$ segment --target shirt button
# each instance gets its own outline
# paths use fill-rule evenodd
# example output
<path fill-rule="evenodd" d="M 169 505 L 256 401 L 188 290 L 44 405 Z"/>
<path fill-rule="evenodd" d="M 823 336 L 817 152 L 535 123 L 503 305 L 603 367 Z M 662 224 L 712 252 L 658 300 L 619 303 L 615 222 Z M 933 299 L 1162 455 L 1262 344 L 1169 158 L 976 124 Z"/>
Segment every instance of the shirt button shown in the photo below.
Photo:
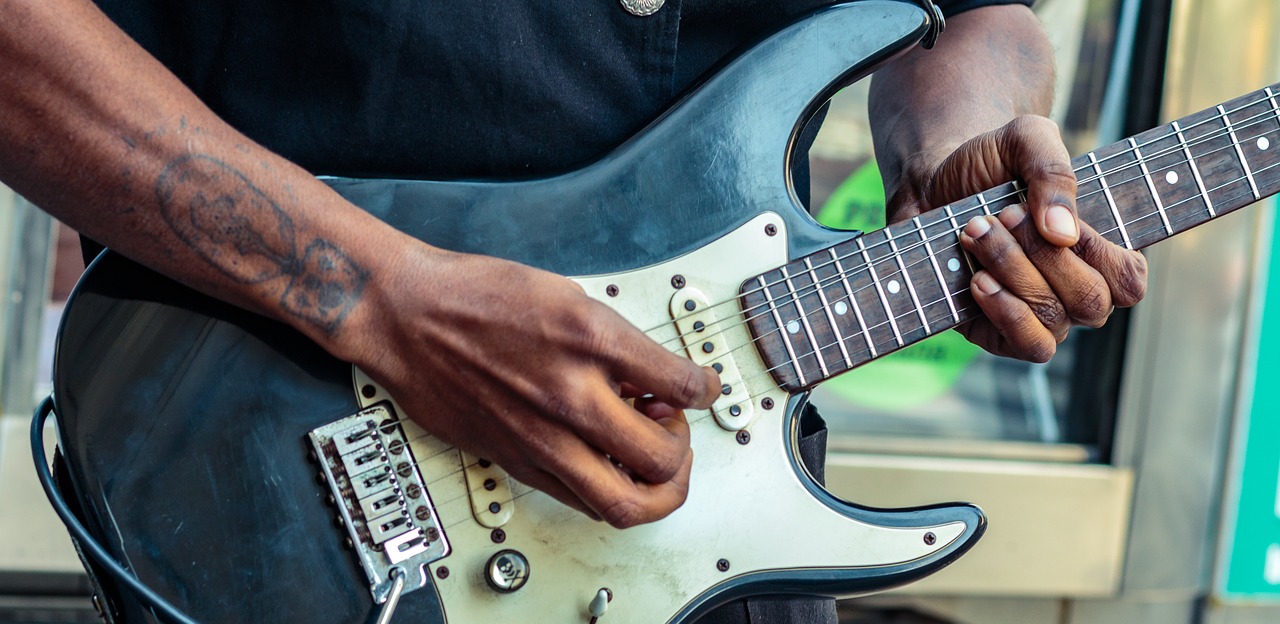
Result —
<path fill-rule="evenodd" d="M 633 15 L 641 17 L 651 15 L 659 10 L 664 4 L 666 0 L 620 0 L 621 4 L 627 11 Z"/>

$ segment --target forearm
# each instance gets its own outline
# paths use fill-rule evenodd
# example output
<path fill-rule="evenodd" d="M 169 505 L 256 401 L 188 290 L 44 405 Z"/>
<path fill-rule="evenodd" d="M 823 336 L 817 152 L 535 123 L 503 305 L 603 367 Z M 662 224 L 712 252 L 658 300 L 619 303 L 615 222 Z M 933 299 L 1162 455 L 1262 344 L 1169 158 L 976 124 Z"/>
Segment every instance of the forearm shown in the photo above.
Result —
<path fill-rule="evenodd" d="M 973 136 L 999 127 L 1024 114 L 1048 115 L 1052 104 L 1054 78 L 1052 49 L 1035 15 L 1023 5 L 983 7 L 951 18 L 933 50 L 916 49 L 873 74 L 869 107 L 878 162 L 890 197 L 904 192 L 924 197 L 923 189 L 910 189 L 909 185 L 922 184 L 944 158 Z"/>
<path fill-rule="evenodd" d="M 92 4 L 78 0 L 43 0 L 0 3 L 0 104 L 0 179 L 74 228 L 124 254 L 214 296 L 285 321 L 333 351 L 341 351 L 339 338 L 362 300 L 379 259 L 370 250 L 376 238 L 398 237 L 393 231 L 344 201 L 313 176 L 257 145 L 222 122 L 162 66 L 111 24 Z"/>

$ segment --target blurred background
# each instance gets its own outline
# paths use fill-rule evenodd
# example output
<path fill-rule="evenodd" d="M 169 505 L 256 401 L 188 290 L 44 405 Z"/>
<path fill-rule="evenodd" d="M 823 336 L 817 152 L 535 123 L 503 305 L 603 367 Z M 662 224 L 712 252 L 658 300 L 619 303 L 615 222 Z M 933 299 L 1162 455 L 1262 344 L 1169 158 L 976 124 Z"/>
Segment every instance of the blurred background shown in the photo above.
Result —
<path fill-rule="evenodd" d="M 832 429 L 827 483 L 838 495 L 865 505 L 898 507 L 964 499 L 984 507 L 991 521 L 987 534 L 972 552 L 938 575 L 901 590 L 841 603 L 844 623 L 1244 624 L 1280 622 L 1280 260 L 1273 202 L 1266 201 L 1149 249 L 1150 285 L 1146 300 L 1134 312 L 1118 311 L 1104 330 L 1074 331 L 1051 364 L 1033 365 L 989 357 L 954 334 L 941 335 L 825 384 L 814 394 Z M 1280 80 L 1280 4 L 1275 0 L 1040 0 L 1036 8 L 1057 49 L 1059 91 L 1054 115 L 1075 155 Z M 96 622 L 86 579 L 61 526 L 35 483 L 26 432 L 36 398 L 48 393 L 56 319 L 83 265 L 75 235 L 0 186 L 0 498 L 0 622 Z M 866 82 L 839 93 L 812 153 L 813 205 L 818 220 L 834 227 L 869 230 L 883 226 L 884 198 L 865 121 Z"/>

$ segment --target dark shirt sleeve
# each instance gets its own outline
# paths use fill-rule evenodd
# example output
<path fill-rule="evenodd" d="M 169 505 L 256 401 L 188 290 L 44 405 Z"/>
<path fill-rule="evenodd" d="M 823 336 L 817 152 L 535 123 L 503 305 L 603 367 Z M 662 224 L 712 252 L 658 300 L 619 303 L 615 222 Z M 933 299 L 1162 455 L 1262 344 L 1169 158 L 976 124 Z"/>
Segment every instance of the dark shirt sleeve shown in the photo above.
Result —
<path fill-rule="evenodd" d="M 950 17 L 966 11 L 985 6 L 1017 4 L 1031 6 L 1035 0 L 935 0 L 935 3 L 942 9 L 945 16 Z"/>

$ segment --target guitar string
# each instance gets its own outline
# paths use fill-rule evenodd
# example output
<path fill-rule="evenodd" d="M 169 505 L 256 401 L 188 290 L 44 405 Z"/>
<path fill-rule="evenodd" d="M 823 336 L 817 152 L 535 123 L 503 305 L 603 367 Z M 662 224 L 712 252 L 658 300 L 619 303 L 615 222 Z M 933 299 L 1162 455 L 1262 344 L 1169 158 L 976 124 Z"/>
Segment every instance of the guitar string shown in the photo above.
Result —
<path fill-rule="evenodd" d="M 793 361 L 787 361 L 747 378 L 743 378 L 743 382 L 748 383 L 753 382 L 763 375 L 772 374 L 773 371 L 783 366 L 793 365 Z M 794 364 L 799 369 L 799 359 L 816 355 L 821 358 L 820 352 L 824 349 L 839 345 L 838 341 L 817 348 L 812 351 L 798 355 Z M 450 450 L 459 450 L 454 447 L 450 446 L 444 450 L 437 453 L 435 453 L 420 461 L 414 463 L 419 466 Z M 1205 191 L 1217 191 L 1247 179 L 1247 177 L 1239 177 L 1226 183 Z M 887 320 L 876 325 L 871 326 L 860 332 L 856 332 L 851 336 L 856 336 L 860 333 L 870 337 L 871 330 L 877 329 L 889 323 Z M 921 312 L 930 307 L 947 301 L 947 297 L 943 297 L 919 306 Z M 432 480 L 429 484 L 437 484 L 440 480 L 458 473 L 477 464 L 469 464 L 464 468 Z M 1165 209 L 1173 208 L 1185 203 L 1203 199 L 1199 196 L 1193 196 L 1170 205 Z M 1161 211 L 1157 211 L 1140 216 L 1128 222 L 1128 224 L 1132 224 L 1143 219 L 1150 218 L 1159 215 Z M 1137 235 L 1133 238 L 1141 238 L 1151 233 L 1160 231 L 1163 227 L 1154 227 Z M 1188 220 L 1201 217 L 1198 215 L 1187 215 L 1183 217 L 1176 219 L 1177 224 L 1180 225 Z M 895 315 L 894 320 L 911 317 L 917 314 L 915 310 L 901 314 Z M 749 394 L 747 399 L 732 405 L 741 405 L 752 401 L 759 396 L 759 394 L 753 395 Z M 710 417 L 714 416 L 714 413 L 707 414 L 709 415 L 688 421 L 690 425 Z M 761 338 L 758 337 L 746 343 L 734 347 L 731 352 L 749 344 L 753 344 Z M 1141 177 L 1135 177 L 1124 181 L 1113 184 L 1116 186 L 1141 179 Z M 952 299 L 957 295 L 963 294 L 969 290 L 967 287 L 959 290 L 952 294 Z M 1280 165 L 1280 163 L 1270 165 L 1255 171 L 1262 172 Z M 891 349 L 898 348 L 893 345 L 898 341 L 894 340 L 888 340 L 883 343 L 889 345 Z M 1100 232 L 1100 235 L 1105 235 L 1120 229 L 1118 226 L 1104 232 Z M 1237 129 L 1246 128 L 1255 124 L 1250 124 L 1239 126 L 1232 124 L 1232 129 Z M 452 503 L 456 498 L 436 504 L 441 506 Z M 960 310 L 966 312 L 976 306 L 966 306 Z M 1135 163 L 1127 165 L 1123 168 L 1130 168 L 1143 161 L 1136 161 Z M 418 436 L 418 437 L 407 440 L 411 442 L 421 439 L 426 436 Z M 805 317 L 810 317 L 818 311 L 816 311 L 804 314 Z M 1165 154 L 1177 152 L 1177 149 L 1166 150 Z M 1145 158 L 1152 159 L 1160 157 L 1159 155 L 1152 155 Z M 1236 146 L 1241 145 L 1241 142 L 1233 142 L 1231 146 Z M 1269 111 L 1261 116 L 1270 117 L 1271 113 Z M 1246 140 L 1253 140 L 1264 135 L 1259 135 Z M 1219 151 L 1227 149 L 1231 149 L 1231 147 L 1225 147 L 1214 151 Z M 1209 138 L 1201 137 L 1201 142 L 1209 140 Z M 472 495 L 480 490 L 475 490 L 470 492 Z M 1220 133 L 1213 138 L 1224 136 Z M 723 355 L 716 359 L 723 359 Z M 1148 177 L 1149 174 L 1144 174 L 1144 177 Z M 929 332 L 930 335 L 938 332 Z M 1202 157 L 1209 154 L 1201 154 Z M 1164 168 L 1155 171 L 1162 171 Z M 396 418 L 399 421 L 404 419 Z M 1189 158 L 1188 160 L 1183 162 L 1190 162 Z M 1182 163 L 1176 163 L 1175 166 Z M 1116 171 L 1122 170 L 1118 168 Z M 899 347 L 906 345 L 898 345 Z M 916 340 L 911 341 L 916 343 Z M 1223 118 L 1224 122 L 1227 120 Z M 1154 142 L 1154 140 L 1148 143 Z M 846 361 L 846 364 L 850 363 Z M 425 434 L 428 436 L 431 434 Z"/>
<path fill-rule="evenodd" d="M 840 342 L 833 342 L 810 351 L 797 355 L 795 360 L 787 360 L 776 365 L 749 378 L 743 378 L 748 383 L 756 381 L 762 375 L 769 374 L 781 367 L 797 364 L 799 359 L 814 356 L 822 350 L 837 346 Z M 1189 221 L 1199 218 L 1203 215 L 1195 214 L 1188 214 L 1171 220 L 1171 227 L 1180 226 Z M 1163 232 L 1164 228 L 1162 224 L 1141 231 L 1132 238 L 1139 239 L 1157 232 Z M 1157 210 L 1134 218 L 1126 223 L 1129 225 L 1135 224 L 1140 221 L 1158 216 L 1161 213 Z M 1230 181 L 1207 190 L 1217 191 L 1246 180 L 1248 177 L 1239 177 Z M 1202 200 L 1201 196 L 1195 195 L 1170 205 L 1165 209 L 1179 206 L 1188 203 Z M 910 318 L 918 314 L 914 310 L 893 316 L 894 320 Z M 944 296 L 922 305 L 923 309 L 931 306 L 946 302 L 948 298 Z M 881 344 L 889 345 L 892 350 L 906 345 L 897 345 L 896 338 L 889 338 Z M 869 327 L 866 335 L 870 336 L 870 331 L 881 328 L 888 324 L 888 320 Z M 1280 167 L 1280 162 L 1255 170 L 1259 172 L 1274 168 Z M 969 291 L 968 286 L 953 293 L 952 298 Z M 1105 235 L 1119 230 L 1119 226 L 1099 233 Z M 756 338 L 749 342 L 738 346 L 734 350 L 754 343 L 760 339 Z M 974 306 L 968 306 L 962 309 L 966 312 Z M 854 337 L 864 332 L 854 332 Z M 941 332 L 929 332 L 930 336 Z M 752 396 L 748 398 L 752 400 L 757 396 Z M 1241 197 L 1247 196 L 1242 192 Z M 742 405 L 741 401 L 736 405 Z M 812 312 L 807 315 L 815 314 Z"/>
<path fill-rule="evenodd" d="M 464 493 L 445 500 L 439 501 L 432 499 L 432 504 L 437 510 L 447 505 L 453 504 L 465 497 L 469 500 L 484 489 L 483 482 L 480 487 L 471 489 L 464 478 L 463 482 Z M 444 480 L 464 472 L 473 467 L 479 465 L 479 460 L 471 463 L 459 462 L 462 466 L 458 469 L 449 471 L 423 483 L 428 488 L 439 485 Z M 434 453 L 421 460 L 415 461 L 415 465 L 420 468 L 419 473 L 422 474 L 421 467 L 436 458 L 451 451 L 458 451 L 458 459 L 461 460 L 461 450 L 456 447 L 447 444 L 444 449 Z M 770 375 L 774 370 L 792 363 L 785 362 L 743 379 L 748 385 L 765 375 Z M 1162 231 L 1164 226 L 1154 226 L 1136 234 L 1134 238 L 1142 238 L 1150 234 Z M 747 400 L 732 404 L 741 406 L 746 403 L 752 402 L 763 394 L 774 391 L 769 389 L 761 393 L 749 394 Z M 689 426 L 714 417 L 714 413 L 710 412 L 706 415 L 688 420 Z M 1173 221 L 1179 226 L 1188 221 L 1199 217 L 1199 215 L 1185 215 Z M 1129 224 L 1157 216 L 1160 212 L 1156 211 L 1134 218 Z M 506 501 L 513 502 L 519 498 L 540 491 L 532 487 L 530 491 L 512 496 Z M 1247 178 L 1241 177 L 1208 190 L 1220 190 Z M 942 297 L 921 305 L 926 308 L 944 303 L 947 299 Z M 1199 197 L 1190 197 L 1169 206 L 1173 207 L 1186 203 L 1196 201 Z M 896 343 L 894 339 L 888 338 L 879 344 L 889 346 L 893 348 Z M 907 318 L 914 315 L 914 311 L 896 315 L 896 319 Z M 966 312 L 980 308 L 975 305 L 962 307 L 959 311 Z M 454 527 L 461 522 L 467 521 L 464 519 L 441 528 L 447 529 Z M 819 350 L 834 347 L 837 343 L 833 342 L 818 348 Z M 797 357 L 808 357 L 814 355 L 817 351 L 810 351 Z M 1104 235 L 1119 230 L 1117 227 L 1100 233 Z M 1258 170 L 1265 171 L 1280 165 L 1278 163 Z M 869 329 L 875 329 L 883 326 L 889 322 L 885 321 Z M 968 287 L 956 292 L 957 295 L 969 291 Z M 503 471 L 503 479 L 514 480 Z M 405 419 L 397 417 L 397 421 L 402 423 Z M 419 436 L 412 441 L 420 439 L 425 436 Z M 921 339 L 911 341 L 916 342 Z"/>
<path fill-rule="evenodd" d="M 1226 115 L 1260 104 L 1267 103 L 1271 98 L 1264 98 L 1214 116 L 1179 129 L 1185 136 L 1188 131 L 1201 125 L 1215 121 L 1220 121 L 1224 124 L 1223 128 L 1214 129 L 1211 133 L 1198 137 L 1189 142 L 1179 139 L 1178 145 L 1150 154 L 1116 169 L 1079 180 L 1077 185 L 1085 185 L 1128 169 L 1139 168 L 1146 163 L 1166 156 L 1179 153 L 1206 142 L 1229 136 L 1232 131 L 1241 130 L 1269 121 L 1274 117 L 1280 122 L 1280 109 L 1269 110 L 1232 123 Z M 922 222 L 915 232 L 907 232 L 900 236 L 887 234 L 886 240 L 864 246 L 868 252 L 888 243 L 906 239 L 914 239 L 920 231 L 947 221 L 945 218 L 926 226 Z M 966 215 L 975 208 L 982 208 L 1024 194 L 1024 189 L 1017 188 L 1018 182 L 1014 181 L 1015 191 L 986 201 L 964 211 L 960 216 Z M 785 278 L 739 293 L 739 297 L 758 292 L 785 282 Z M 839 260 L 849 259 L 861 253 L 860 251 L 837 257 L 833 260 L 816 264 L 813 269 L 827 267 Z M 1130 147 L 1096 161 L 1100 164 L 1115 158 L 1134 153 L 1134 149 Z M 1137 145 L 1138 149 L 1163 140 L 1177 138 L 1177 131 Z M 1158 173 L 1192 160 L 1186 159 L 1149 172 Z M 710 309 L 736 302 L 736 298 L 720 301 L 706 307 Z M 911 240 L 912 245 L 908 249 L 921 246 L 926 242 L 931 242 L 941 237 L 935 237 L 927 241 Z M 1232 148 L 1228 146 L 1195 156 L 1201 158 Z M 1102 188 L 1078 196 L 1077 201 L 1102 192 Z M 1117 186 L 1142 178 L 1144 176 L 1136 176 L 1110 185 Z M 648 333 L 664 329 L 666 323 L 644 331 Z M 1074 169 L 1078 172 L 1093 168 L 1093 164 Z M 956 203 L 960 203 L 979 197 L 975 195 Z M 664 345 L 679 337 L 664 341 Z M 768 303 L 760 303 L 757 307 L 766 306 Z M 1255 139 L 1267 133 L 1250 138 Z M 1236 142 L 1232 146 L 1243 144 Z M 790 297 L 785 293 L 782 297 Z M 948 205 L 944 209 L 952 207 Z"/>
<path fill-rule="evenodd" d="M 747 322 L 771 313 L 782 305 L 790 304 L 802 297 L 811 295 L 827 286 L 837 284 L 849 275 L 874 266 L 878 262 L 885 262 L 940 240 L 949 240 L 964 226 L 944 231 L 937 235 L 922 240 L 917 236 L 929 228 L 945 223 L 949 217 L 927 225 L 922 223 L 914 231 L 898 235 L 886 234 L 886 240 L 864 246 L 867 251 L 891 242 L 907 240 L 908 244 L 892 254 L 841 272 L 837 269 L 835 274 L 822 280 L 812 279 L 819 268 L 830 267 L 836 260 L 817 264 L 799 275 L 810 275 L 812 284 L 797 287 L 794 296 L 791 292 L 779 294 L 772 302 L 767 301 L 745 308 L 743 312 L 761 311 L 746 318 Z M 672 350 L 672 343 L 697 334 L 699 342 L 718 335 L 726 330 L 735 328 L 738 324 L 707 334 L 705 330 L 732 320 L 734 316 L 725 316 L 705 324 L 701 330 L 680 333 L 659 343 L 669 351 L 678 352 L 685 346 L 677 343 Z M 1180 160 L 1156 169 L 1149 169 L 1148 173 L 1108 184 L 1110 189 L 1137 181 L 1148 179 L 1155 174 L 1181 166 L 1189 165 L 1192 161 L 1179 155 Z M 976 211 L 983 210 L 984 214 L 990 212 L 990 207 L 1020 193 L 1013 193 L 996 198 L 952 214 L 958 221 Z M 1232 144 L 1198 155 L 1201 158 L 1237 147 L 1266 136 L 1269 131 L 1230 143 Z M 940 251 L 952 249 L 954 244 L 938 249 L 924 258 L 910 264 L 905 268 L 913 268 L 923 263 L 933 261 Z M 705 307 L 704 311 L 730 303 L 736 303 L 740 297 L 745 296 L 745 292 L 733 299 L 728 299 Z M 1143 157 L 1149 161 L 1180 152 L 1180 148 Z M 1203 137 L 1193 145 L 1189 143 L 1188 147 L 1230 135 L 1225 132 L 1216 135 Z M 1108 173 L 1110 175 L 1127 169 L 1139 167 L 1147 161 L 1134 162 Z M 646 331 L 650 334 L 669 327 L 671 320 Z M 1104 191 L 1098 190 L 1080 195 L 1077 199 L 1081 200 Z M 847 259 L 861 254 L 861 247 L 858 252 L 836 257 L 838 259 Z M 854 291 L 854 294 L 877 285 L 873 282 Z M 1260 121 L 1249 124 L 1241 125 L 1237 129 L 1245 129 L 1264 122 Z M 773 286 L 786 282 L 786 278 L 769 284 Z M 898 275 L 904 271 L 894 269 L 891 274 Z M 1271 117 L 1273 113 L 1267 112 L 1263 117 Z M 758 287 L 753 292 L 759 292 L 764 287 Z"/>
<path fill-rule="evenodd" d="M 1143 160 L 1138 160 L 1107 172 L 1091 174 L 1093 176 L 1077 180 L 1078 185 L 1088 184 L 1127 169 L 1139 167 L 1147 161 L 1183 151 L 1184 147 L 1190 148 L 1215 139 L 1229 136 L 1232 131 L 1247 128 L 1269 120 L 1274 116 L 1280 122 L 1280 109 L 1275 108 L 1232 123 L 1227 116 L 1253 106 L 1268 103 L 1272 98 L 1264 97 L 1234 109 L 1213 115 L 1206 119 L 1137 145 L 1139 149 L 1164 140 L 1177 138 L 1179 131 L 1185 136 L 1188 131 L 1199 126 L 1215 121 L 1222 121 L 1225 127 L 1216 129 L 1192 142 L 1186 142 L 1180 139 L 1178 145 L 1153 154 L 1145 155 Z M 1017 189 L 1018 181 L 1014 181 L 1015 191 L 984 202 L 988 204 L 995 203 L 1024 194 L 1024 189 Z M 1096 161 L 1098 165 L 1113 159 L 1133 153 L 1133 148 L 1129 147 Z M 1094 162 L 1072 169 L 1075 173 L 1094 168 Z M 765 288 L 784 283 L 785 279 L 756 288 L 753 292 L 757 292 Z M 890 241 L 886 240 L 867 247 L 868 251 Z M 1103 191 L 1098 190 L 1076 198 L 1080 199 Z M 975 195 L 963 199 L 956 203 L 967 201 L 979 196 Z M 714 305 L 721 305 L 733 302 L 726 299 Z M 1215 150 L 1199 156 L 1203 157 L 1222 150 Z M 853 257 L 854 253 L 838 258 L 843 259 Z M 979 194 L 980 195 L 999 189 L 998 187 Z M 1123 142 L 1111 145 L 1123 146 Z"/>
<path fill-rule="evenodd" d="M 944 218 L 926 226 L 922 221 L 915 231 L 904 233 L 900 235 L 886 234 L 886 240 L 863 246 L 869 251 L 888 243 L 908 240 L 908 246 L 899 250 L 896 255 L 900 255 L 924 245 L 947 237 L 955 231 L 946 231 L 937 236 L 923 240 L 917 239 L 917 234 L 929 228 L 946 222 L 949 218 Z M 1113 175 L 1126 169 L 1139 168 L 1148 161 L 1157 159 L 1177 153 L 1180 159 L 1166 166 L 1151 170 L 1146 174 L 1111 183 L 1108 186 L 1115 187 L 1148 177 L 1152 174 L 1158 173 L 1193 162 L 1178 153 L 1183 151 L 1181 147 L 1175 147 L 1154 154 L 1144 155 L 1144 160 L 1133 162 L 1109 172 L 1104 175 Z M 1020 195 L 1024 192 L 1020 189 L 1015 192 L 991 199 L 977 205 L 952 214 L 957 219 L 966 217 L 976 210 L 981 209 L 988 211 L 989 207 L 1006 199 Z M 1196 141 L 1186 143 L 1187 149 L 1206 142 L 1229 136 L 1230 130 L 1222 129 L 1213 134 L 1198 137 Z M 1232 129 L 1238 129 L 1242 130 L 1268 121 L 1273 115 L 1271 111 L 1249 118 L 1251 120 L 1261 117 L 1262 120 L 1251 123 L 1232 124 Z M 841 256 L 836 256 L 834 260 L 824 262 L 814 265 L 812 271 L 806 270 L 805 273 L 812 273 L 821 268 L 828 267 L 839 260 L 849 259 L 861 254 L 861 247 L 859 251 Z M 1231 145 L 1200 154 L 1196 157 L 1202 158 L 1243 145 L 1243 142 L 1232 142 Z M 759 292 L 765 288 L 775 286 L 786 282 L 785 278 L 739 294 L 738 297 L 742 297 L 749 293 Z M 706 307 L 707 310 L 727 304 L 736 302 L 737 298 L 720 301 Z M 662 342 L 663 346 L 669 347 L 673 341 L 681 339 L 690 334 L 686 333 L 668 339 Z M 1100 189 L 1079 196 L 1078 201 L 1105 191 Z M 769 306 L 769 302 L 764 302 L 745 310 L 750 311 Z M 665 328 L 668 322 L 645 331 L 651 333 Z M 788 301 L 794 299 L 790 293 L 782 293 L 779 298 Z M 1250 141 L 1265 136 L 1265 133 L 1249 137 L 1244 141 Z M 1098 176 L 1093 179 L 1082 180 L 1079 184 L 1087 184 L 1102 177 Z M 834 282 L 839 280 L 842 274 L 838 273 L 830 279 Z M 1132 149 L 1122 151 L 1112 157 L 1128 153 L 1132 153 Z M 708 325 L 708 327 L 718 324 L 719 320 Z M 891 254 L 880 260 L 892 258 Z M 762 314 L 772 312 L 766 309 Z M 1147 143 L 1152 143 L 1161 139 L 1156 139 Z"/>
<path fill-rule="evenodd" d="M 746 346 L 753 345 L 760 340 L 770 336 L 773 332 L 782 331 L 780 327 L 753 338 L 744 343 L 733 346 L 721 355 L 716 357 L 714 361 L 718 361 Z M 844 338 L 845 341 L 853 340 L 860 336 L 865 340 L 872 335 L 873 331 L 881 328 L 890 323 L 887 319 L 877 324 L 868 326 L 863 330 L 854 331 Z M 829 302 L 829 304 L 847 300 L 852 300 L 853 296 L 873 286 L 864 286 L 864 287 L 856 289 Z M 838 346 L 840 342 L 835 342 L 820 347 L 814 352 L 813 350 L 797 355 L 796 360 L 806 357 L 813 356 L 823 350 L 833 347 Z M 1179 206 L 1188 202 L 1202 200 L 1201 195 L 1195 195 L 1184 200 L 1177 202 L 1166 207 L 1166 211 Z M 1158 209 L 1157 211 L 1142 215 L 1136 217 L 1127 223 L 1128 226 L 1144 219 L 1155 217 L 1160 214 Z M 1237 178 L 1217 187 L 1206 190 L 1210 191 L 1217 191 L 1247 179 L 1245 177 Z M 946 297 L 918 306 L 920 310 L 924 311 L 931 306 L 948 301 Z M 742 326 L 746 322 L 742 321 L 713 333 L 712 335 L 718 335 L 730 330 L 735 329 Z M 911 317 L 917 314 L 916 309 L 894 316 L 894 321 Z M 905 273 L 900 269 L 885 275 L 885 278 L 899 276 L 906 277 Z M 966 287 L 951 293 L 951 297 L 952 301 L 957 296 L 961 295 L 968 291 Z M 803 314 L 807 318 L 813 318 L 823 310 L 814 310 Z M 1105 236 L 1120 229 L 1119 227 L 1114 227 L 1099 233 L 1100 235 Z M 1176 220 L 1177 224 L 1180 224 L 1191 218 L 1197 217 L 1199 215 L 1191 215 Z M 953 243 L 945 247 L 939 248 L 939 251 L 945 251 L 955 248 L 959 244 Z M 766 372 L 771 372 L 777 368 L 783 366 L 790 365 L 791 361 L 789 360 L 778 365 Z M 910 268 L 918 265 L 928 260 L 927 258 L 907 265 Z M 425 436 L 429 436 L 431 434 L 423 434 L 425 435 L 407 439 L 408 442 L 413 442 Z M 933 319 L 933 322 L 946 321 L 946 317 Z M 891 348 L 895 348 L 895 341 L 886 342 Z M 729 318 L 717 321 L 717 323 L 722 323 L 733 319 Z M 1142 178 L 1132 178 L 1126 182 L 1132 182 Z M 1137 236 L 1139 237 L 1144 236 L 1151 232 L 1145 232 Z M 1257 171 L 1264 171 L 1272 167 L 1269 166 Z M 1251 137 L 1246 140 L 1252 140 L 1259 137 Z M 1231 149 L 1230 147 L 1226 147 L 1221 150 Z M 700 337 L 701 338 L 711 337 L 710 335 Z M 879 346 L 872 341 L 873 346 Z M 754 377 L 752 379 L 743 381 L 754 381 Z M 1117 187 L 1125 182 L 1116 184 Z M 863 348 L 859 346 L 859 351 Z M 817 319 L 821 320 L 820 315 Z M 845 364 L 850 363 L 846 360 Z M 940 236 L 934 238 L 943 238 Z M 831 283 L 832 279 L 827 282 Z M 964 310 L 957 310 L 957 312 Z"/>
<path fill-rule="evenodd" d="M 785 305 L 790 305 L 806 296 L 811 296 L 827 286 L 836 285 L 849 276 L 874 266 L 904 256 L 909 252 L 944 239 L 950 244 L 927 253 L 924 258 L 910 263 L 903 268 L 912 269 L 927 262 L 935 262 L 940 252 L 955 249 L 954 237 L 963 227 L 949 228 L 937 235 L 921 240 L 916 237 L 928 228 L 944 223 L 950 219 L 944 219 L 926 226 L 922 223 L 916 231 L 899 236 L 891 236 L 892 241 L 905 240 L 911 241 L 895 253 L 852 268 L 846 268 L 842 273 L 838 268 L 834 274 L 826 278 L 816 279 L 817 269 L 829 266 L 835 262 L 815 265 L 812 270 L 807 270 L 797 276 L 807 275 L 812 283 L 802 286 L 795 286 L 796 293 L 780 293 L 772 302 L 768 301 L 744 308 L 743 313 L 758 311 L 742 320 L 748 322 L 769 314 Z M 672 350 L 672 343 L 694 336 L 701 342 L 738 327 L 741 323 L 736 322 L 726 327 L 725 323 L 737 320 L 736 314 L 723 316 L 705 324 L 701 329 L 680 333 L 679 328 L 676 335 L 659 343 L 669 351 L 677 354 L 686 345 L 678 344 Z M 1145 174 L 1109 184 L 1112 189 L 1138 181 L 1149 179 L 1153 175 L 1180 166 L 1189 166 L 1191 160 L 1183 158 L 1164 167 L 1150 170 Z M 852 295 L 877 286 L 877 282 L 883 282 L 888 278 L 898 276 L 906 277 L 906 271 L 893 266 L 889 272 L 871 283 L 853 290 Z M 957 220 L 967 217 L 974 211 L 981 210 L 988 213 L 990 208 L 1009 195 L 953 214 Z M 1200 155 L 1201 158 L 1237 147 L 1266 136 L 1268 131 Z M 670 326 L 672 320 L 650 330 L 650 334 Z M 1081 196 L 1081 199 L 1102 192 L 1093 191 Z M 891 239 L 865 247 L 869 249 L 881 245 L 890 240 Z M 706 333 L 707 328 L 721 327 L 710 333 Z M 738 299 L 730 299 L 720 303 L 733 303 Z M 1230 183 L 1244 181 L 1244 177 Z M 1219 138 L 1227 135 L 1219 135 L 1212 138 Z M 1115 227 L 1106 233 L 1116 231 Z M 840 257 L 847 258 L 854 254 Z M 1128 167 L 1139 165 L 1135 163 Z"/>
<path fill-rule="evenodd" d="M 804 353 L 797 354 L 794 361 L 787 361 L 779 363 L 767 370 L 761 371 L 752 376 L 742 378 L 741 383 L 749 386 L 752 385 L 762 377 L 766 375 L 770 375 L 779 368 L 787 366 L 800 366 L 800 359 L 808 357 L 814 357 L 824 349 L 836 347 L 841 342 L 837 340 Z M 870 339 L 870 342 L 877 347 L 887 347 L 891 350 L 903 347 L 905 347 L 905 344 L 897 344 L 896 339 L 888 339 L 881 341 L 877 344 L 877 339 L 874 338 L 873 331 L 887 325 L 889 321 L 887 320 L 875 325 L 870 325 L 864 330 L 852 332 L 850 339 L 853 336 L 863 335 L 864 339 Z M 1197 219 L 1202 215 L 1195 214 L 1178 217 L 1171 221 L 1171 225 L 1175 224 L 1179 226 L 1190 220 Z M 429 462 L 441 454 L 446 453 L 450 450 L 457 450 L 452 446 L 447 446 L 449 447 L 430 455 L 416 463 L 419 465 Z M 1160 215 L 1160 211 L 1157 211 L 1135 217 L 1124 225 L 1133 225 L 1140 221 Z M 1202 201 L 1202 196 L 1193 196 L 1184 199 L 1171 205 L 1166 207 L 1166 212 L 1170 208 L 1174 208 L 1190 202 Z M 729 405 L 725 405 L 720 409 L 726 409 L 736 405 L 741 406 L 753 402 L 757 398 L 759 398 L 759 394 L 749 394 L 747 399 Z M 1242 178 L 1236 178 L 1227 183 L 1221 184 L 1206 191 L 1221 191 L 1221 189 L 1227 188 L 1234 184 L 1242 182 L 1246 179 L 1243 175 Z M 942 297 L 923 304 L 919 307 L 924 311 L 938 304 L 947 303 L 948 297 Z M 730 349 L 730 353 L 753 344 L 762 339 L 764 335 L 762 335 L 738 345 Z M 1162 230 L 1162 226 L 1155 226 L 1139 233 L 1133 238 L 1138 239 L 1145 237 L 1149 234 Z M 913 311 L 906 312 L 893 316 L 893 320 L 897 321 L 915 316 L 917 312 Z M 954 299 L 959 296 L 969 292 L 969 288 L 962 288 L 951 294 L 951 302 L 954 303 Z M 412 443 L 425 437 L 435 437 L 426 432 L 422 436 L 410 437 L 407 441 Z M 1106 235 L 1120 230 L 1119 225 L 1114 228 L 1102 231 L 1099 235 Z M 1280 166 L 1279 164 L 1265 166 L 1257 171 L 1264 171 Z M 970 306 L 957 309 L 957 312 L 968 312 L 974 306 Z M 697 422 L 703 419 L 714 416 L 714 412 L 706 417 L 692 419 L 691 423 Z M 806 316 L 814 316 L 818 311 L 806 313 Z M 457 472 L 446 474 L 439 478 L 446 478 Z M 935 322 L 940 321 L 945 321 L 945 318 L 936 318 Z M 723 359 L 727 355 L 719 355 L 718 359 Z M 936 332 L 930 331 L 928 335 L 938 334 Z M 476 464 L 467 464 L 469 468 Z M 852 364 L 846 360 L 845 364 Z M 911 343 L 919 340 L 913 339 Z M 846 370 L 851 370 L 852 366 Z M 430 483 L 435 483 L 437 480 Z"/>

